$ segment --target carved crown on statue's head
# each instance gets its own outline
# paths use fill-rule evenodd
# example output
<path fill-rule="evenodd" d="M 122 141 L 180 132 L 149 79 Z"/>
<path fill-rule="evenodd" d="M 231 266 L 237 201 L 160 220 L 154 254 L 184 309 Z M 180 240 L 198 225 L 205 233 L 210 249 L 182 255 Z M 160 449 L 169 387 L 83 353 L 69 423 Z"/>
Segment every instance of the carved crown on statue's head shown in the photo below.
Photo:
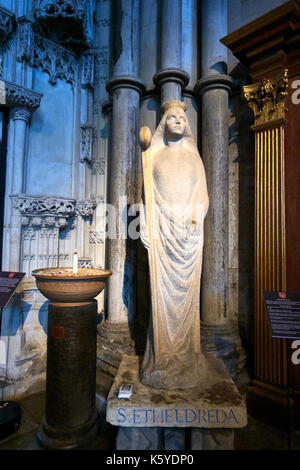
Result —
<path fill-rule="evenodd" d="M 186 111 L 186 104 L 183 102 L 175 100 L 172 100 L 164 102 L 162 106 L 161 105 L 161 110 L 163 114 L 168 110 L 173 107 L 179 107 Z"/>

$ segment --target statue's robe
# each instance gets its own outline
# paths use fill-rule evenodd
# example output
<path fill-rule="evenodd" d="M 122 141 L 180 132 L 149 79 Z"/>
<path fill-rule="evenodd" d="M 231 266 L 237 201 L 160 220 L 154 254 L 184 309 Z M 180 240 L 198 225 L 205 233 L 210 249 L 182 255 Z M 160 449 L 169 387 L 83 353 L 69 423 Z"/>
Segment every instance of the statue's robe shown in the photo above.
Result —
<path fill-rule="evenodd" d="M 183 146 L 181 149 L 163 148 L 156 152 L 153 148 L 149 151 L 150 172 L 149 170 L 148 199 L 151 203 L 151 220 L 149 211 L 141 214 L 141 238 L 148 251 L 151 288 L 152 310 L 145 353 L 140 373 L 140 379 L 143 384 L 156 388 L 169 389 L 185 389 L 195 387 L 205 366 L 205 362 L 201 353 L 200 338 L 200 287 L 202 262 L 204 218 L 208 208 L 208 200 L 204 167 L 198 152 L 193 152 Z M 189 210 L 184 213 L 176 210 L 176 204 L 187 205 Z"/>

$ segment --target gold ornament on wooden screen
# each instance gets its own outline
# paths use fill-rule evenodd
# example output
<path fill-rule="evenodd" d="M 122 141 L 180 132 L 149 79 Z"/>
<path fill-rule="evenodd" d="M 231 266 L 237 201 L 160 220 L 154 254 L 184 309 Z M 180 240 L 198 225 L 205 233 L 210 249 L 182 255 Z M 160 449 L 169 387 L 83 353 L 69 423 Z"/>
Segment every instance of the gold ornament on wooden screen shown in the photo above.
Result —
<path fill-rule="evenodd" d="M 249 105 L 254 112 L 255 126 L 264 124 L 284 118 L 287 110 L 285 104 L 285 98 L 287 94 L 288 82 L 287 69 L 284 73 L 271 79 L 266 79 L 261 82 L 250 85 L 243 86 L 244 96 Z"/>

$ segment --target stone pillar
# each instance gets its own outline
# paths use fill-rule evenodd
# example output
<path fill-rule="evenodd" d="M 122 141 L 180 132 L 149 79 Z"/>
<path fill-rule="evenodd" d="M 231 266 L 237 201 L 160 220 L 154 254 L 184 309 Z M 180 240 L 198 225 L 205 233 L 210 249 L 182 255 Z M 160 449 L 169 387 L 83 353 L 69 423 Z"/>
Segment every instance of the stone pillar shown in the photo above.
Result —
<path fill-rule="evenodd" d="M 155 86 L 161 89 L 161 105 L 167 101 L 172 100 L 181 101 L 182 89 L 187 86 L 189 81 L 189 77 L 188 73 L 182 70 L 175 68 L 167 68 L 169 69 L 164 69 L 158 72 L 154 75 L 153 80 Z"/>
<path fill-rule="evenodd" d="M 222 0 L 202 0 L 201 7 L 201 79 L 196 82 L 194 89 L 201 99 L 202 111 L 202 156 L 206 171 L 208 189 L 210 205 L 205 221 L 201 300 L 201 341 L 204 351 L 222 358 L 233 378 L 237 379 L 237 375 L 244 372 L 245 354 L 241 347 L 238 329 L 231 320 L 228 306 L 229 290 L 229 223 L 228 142 L 229 94 L 233 80 L 227 73 L 227 49 L 220 43 L 220 39 L 227 34 L 227 3 Z"/>
<path fill-rule="evenodd" d="M 205 222 L 205 244 L 203 256 L 201 317 L 204 322 L 215 325 L 223 324 L 226 319 L 227 292 L 228 284 L 228 94 L 230 90 L 231 79 L 227 74 L 227 49 L 218 41 L 227 33 L 227 3 L 222 0 L 204 0 L 202 4 L 201 45 L 201 79 L 196 82 L 195 91 L 201 96 L 202 108 L 202 157 L 205 165 L 210 203 L 210 207 Z"/>
<path fill-rule="evenodd" d="M 161 103 L 171 100 L 176 100 L 181 101 L 182 89 L 189 83 L 189 77 L 188 73 L 181 70 L 181 31 L 182 27 L 181 0 L 163 0 L 161 7 L 161 15 L 162 19 L 161 28 L 161 70 L 154 75 L 153 80 L 155 85 L 161 89 Z"/>
<path fill-rule="evenodd" d="M 196 83 L 195 90 L 201 94 L 202 102 L 202 157 L 205 166 L 210 204 L 209 210 L 205 221 L 205 245 L 203 255 L 201 315 L 203 321 L 215 325 L 220 325 L 226 321 L 227 313 L 228 265 L 228 135 L 228 96 L 231 80 L 229 76 L 222 74 L 204 77 Z"/>
<path fill-rule="evenodd" d="M 144 92 L 145 88 L 143 83 L 137 76 L 139 69 L 138 26 L 139 14 L 138 1 L 117 0 L 116 5 L 116 17 L 114 34 L 113 75 L 106 88 L 112 97 L 112 121 L 110 155 L 110 181 L 108 185 L 108 202 L 111 206 L 110 214 L 116 221 L 116 231 L 108 236 L 108 267 L 114 274 L 109 281 L 107 290 L 108 302 L 107 306 L 108 316 L 107 320 L 100 325 L 99 333 L 102 338 L 98 350 L 98 357 L 116 369 L 123 353 L 133 351 L 133 323 L 135 312 L 135 293 L 136 241 L 131 239 L 127 233 L 129 217 L 127 213 L 130 206 L 138 202 L 137 198 L 138 174 L 138 161 L 140 157 L 140 151 L 138 141 L 139 130 L 138 125 L 140 95 Z"/>
<path fill-rule="evenodd" d="M 12 177 L 12 181 L 11 194 L 15 195 L 22 193 L 24 189 L 23 185 L 26 142 L 27 129 L 31 116 L 31 111 L 25 108 L 17 108 L 13 115 L 14 123 L 14 139 L 13 154 Z M 12 211 L 11 216 L 10 241 L 10 249 L 9 270 L 15 271 L 19 271 L 20 267 L 21 228 L 21 222 L 20 215 Z"/>
<path fill-rule="evenodd" d="M 137 138 L 138 134 L 138 122 L 139 96 L 143 89 L 143 84 L 139 79 L 128 76 L 111 79 L 107 87 L 113 98 L 112 142 L 111 153 L 111 176 L 109 201 L 116 210 L 116 238 L 109 239 L 109 270 L 113 269 L 114 275 L 109 282 L 108 297 L 108 306 L 109 322 L 117 324 L 129 325 L 133 322 L 134 308 L 134 300 L 133 281 L 135 262 L 133 244 L 127 233 L 126 215 L 129 206 L 137 202 L 137 173 L 139 153 Z"/>

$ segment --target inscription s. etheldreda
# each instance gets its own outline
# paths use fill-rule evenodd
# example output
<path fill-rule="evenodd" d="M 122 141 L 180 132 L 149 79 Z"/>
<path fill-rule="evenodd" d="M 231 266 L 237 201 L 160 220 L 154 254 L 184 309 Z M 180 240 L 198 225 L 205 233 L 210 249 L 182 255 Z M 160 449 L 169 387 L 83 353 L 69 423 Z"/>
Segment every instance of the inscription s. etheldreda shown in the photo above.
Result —
<path fill-rule="evenodd" d="M 143 425 L 147 426 L 152 425 L 159 426 L 168 424 L 177 425 L 197 425 L 221 427 L 240 424 L 239 423 L 238 419 L 232 408 L 228 410 L 218 409 L 201 410 L 168 408 L 162 409 L 136 409 L 122 408 L 122 407 L 118 409 L 118 416 L 117 420 L 120 425 Z"/>

